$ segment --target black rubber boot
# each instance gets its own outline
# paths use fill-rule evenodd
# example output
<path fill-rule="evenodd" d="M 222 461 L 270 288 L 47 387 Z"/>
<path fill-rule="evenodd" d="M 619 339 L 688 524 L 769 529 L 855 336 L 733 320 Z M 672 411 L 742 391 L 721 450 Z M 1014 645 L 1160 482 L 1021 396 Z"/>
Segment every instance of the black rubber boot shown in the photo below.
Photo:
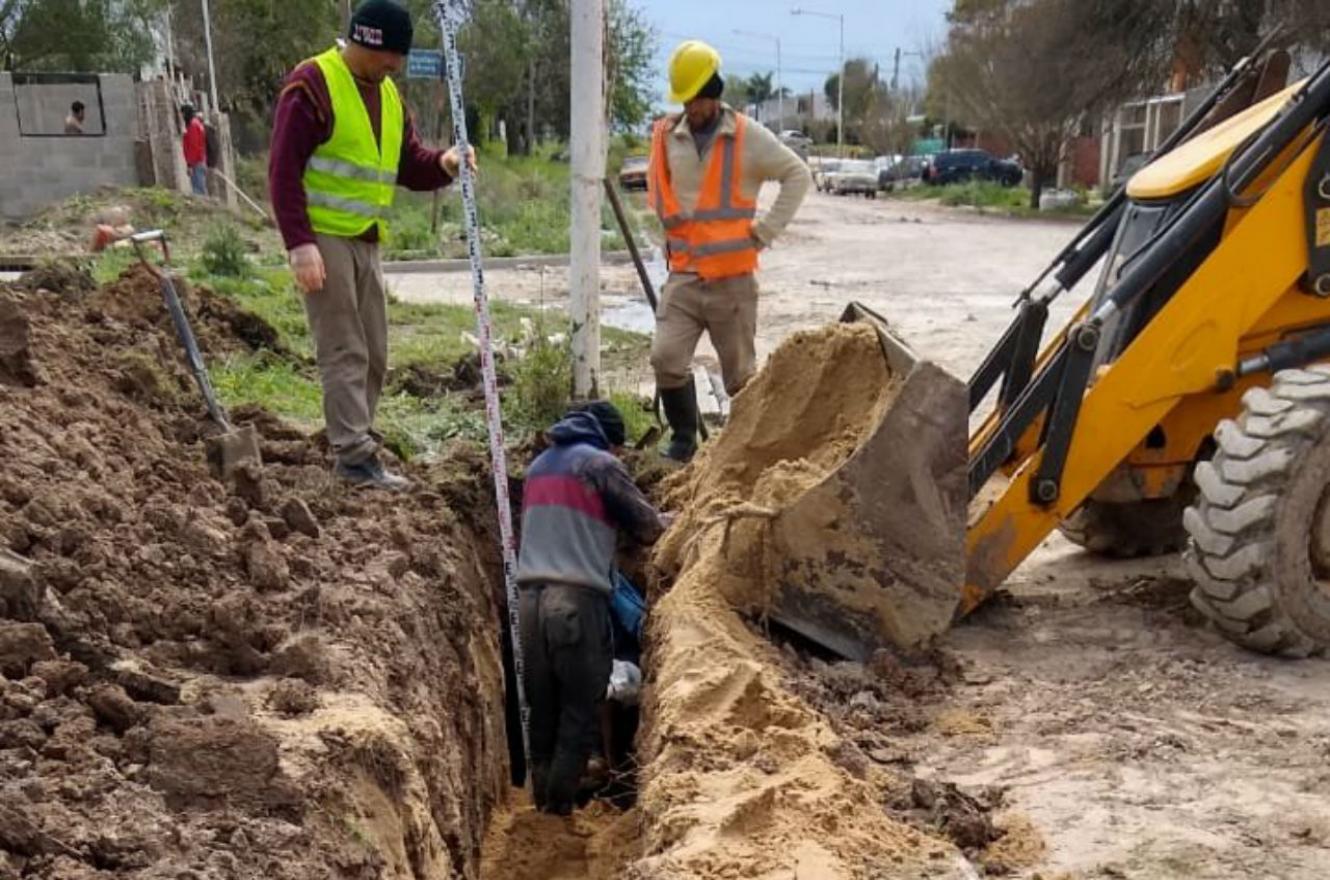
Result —
<path fill-rule="evenodd" d="M 688 462 L 696 452 L 699 415 L 694 381 L 690 378 L 687 384 L 679 388 L 659 391 L 666 418 L 671 428 L 671 439 L 665 455 L 670 459 L 681 462 Z"/>

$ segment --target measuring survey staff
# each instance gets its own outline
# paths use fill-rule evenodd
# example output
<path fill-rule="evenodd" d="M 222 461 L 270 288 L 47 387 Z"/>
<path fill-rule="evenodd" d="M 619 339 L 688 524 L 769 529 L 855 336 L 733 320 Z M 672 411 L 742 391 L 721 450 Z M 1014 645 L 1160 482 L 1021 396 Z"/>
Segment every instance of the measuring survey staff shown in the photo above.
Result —
<path fill-rule="evenodd" d="M 449 185 L 459 172 L 460 152 L 429 149 L 421 143 L 391 76 L 402 69 L 411 45 L 414 30 L 409 12 L 393 0 L 364 0 L 353 13 L 345 46 L 335 46 L 298 66 L 289 76 L 276 106 L 270 156 L 269 187 L 276 217 L 305 306 L 319 369 L 328 439 L 336 457 L 335 474 L 353 484 L 390 489 L 405 489 L 406 479 L 386 471 L 379 457 L 380 437 L 372 428 L 387 369 L 386 301 L 378 244 L 386 232 L 386 216 L 398 185 L 415 191 L 432 191 Z"/>

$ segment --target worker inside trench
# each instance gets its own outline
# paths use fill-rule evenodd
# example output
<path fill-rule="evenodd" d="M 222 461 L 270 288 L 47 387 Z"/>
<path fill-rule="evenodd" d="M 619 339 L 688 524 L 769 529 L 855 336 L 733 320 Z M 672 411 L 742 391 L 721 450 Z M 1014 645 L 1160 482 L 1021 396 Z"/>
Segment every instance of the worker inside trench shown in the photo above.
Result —
<path fill-rule="evenodd" d="M 598 734 L 578 787 L 576 807 L 580 809 L 597 799 L 620 809 L 630 809 L 635 803 L 637 787 L 636 735 L 640 724 L 639 696 L 645 675 L 643 636 L 646 623 L 647 607 L 645 586 L 650 548 L 622 540 L 613 575 L 614 590 L 609 602 L 613 663 L 605 697 L 598 706 Z M 505 614 L 502 634 L 505 695 L 505 719 L 510 765 L 510 782 L 516 788 L 526 787 L 528 770 L 517 693 L 511 631 Z"/>

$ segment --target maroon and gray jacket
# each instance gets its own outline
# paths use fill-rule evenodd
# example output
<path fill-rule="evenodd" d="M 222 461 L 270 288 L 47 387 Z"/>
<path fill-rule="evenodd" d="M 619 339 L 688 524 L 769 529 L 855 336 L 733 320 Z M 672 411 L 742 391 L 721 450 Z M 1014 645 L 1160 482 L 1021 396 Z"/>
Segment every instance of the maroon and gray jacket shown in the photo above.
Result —
<path fill-rule="evenodd" d="M 634 483 L 623 464 L 608 451 L 610 445 L 594 415 L 576 411 L 555 425 L 547 434 L 553 445 L 533 461 L 524 484 L 522 532 L 517 574 L 519 584 L 569 584 L 589 587 L 609 595 L 612 591 L 611 572 L 619 529 L 646 544 L 655 540 L 664 529 L 659 514 Z"/>

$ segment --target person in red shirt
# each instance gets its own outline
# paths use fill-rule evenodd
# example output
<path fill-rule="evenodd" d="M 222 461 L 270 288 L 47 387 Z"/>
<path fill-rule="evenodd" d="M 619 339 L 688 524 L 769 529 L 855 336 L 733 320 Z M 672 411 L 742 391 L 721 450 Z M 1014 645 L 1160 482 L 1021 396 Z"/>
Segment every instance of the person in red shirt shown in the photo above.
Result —
<path fill-rule="evenodd" d="M 203 124 L 192 105 L 186 104 L 180 109 L 185 125 L 185 131 L 183 137 L 183 150 L 191 184 L 194 194 L 204 196 L 208 194 L 207 177 L 206 132 Z"/>

